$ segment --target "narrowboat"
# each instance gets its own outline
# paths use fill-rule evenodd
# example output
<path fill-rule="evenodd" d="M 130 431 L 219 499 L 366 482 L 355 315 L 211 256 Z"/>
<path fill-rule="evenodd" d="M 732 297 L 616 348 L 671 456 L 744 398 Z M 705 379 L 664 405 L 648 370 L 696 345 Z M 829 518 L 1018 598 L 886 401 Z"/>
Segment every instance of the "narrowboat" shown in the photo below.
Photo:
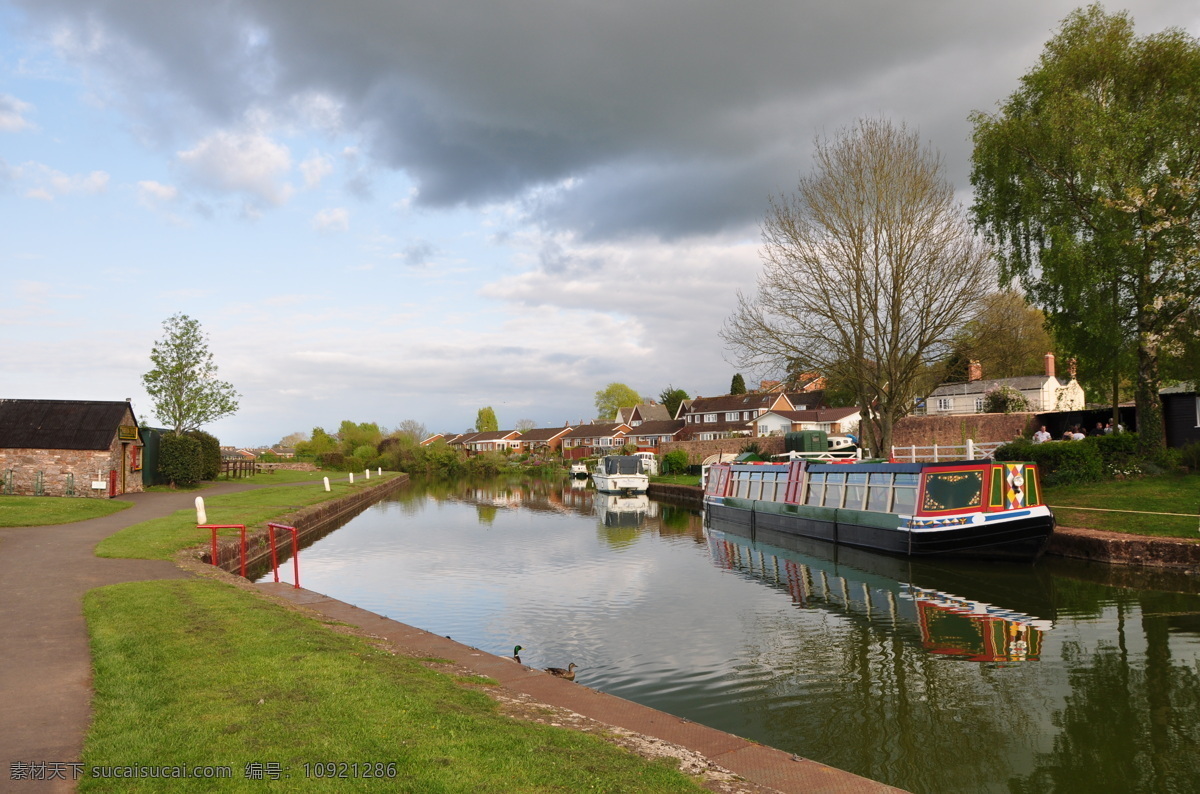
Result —
<path fill-rule="evenodd" d="M 592 479 L 597 490 L 603 493 L 632 494 L 645 494 L 648 489 L 649 479 L 644 472 L 641 457 L 614 455 L 600 458 L 597 462 L 592 474 Z"/>
<path fill-rule="evenodd" d="M 758 528 L 892 554 L 990 559 L 1034 560 L 1042 553 L 1054 528 L 1054 516 L 1042 501 L 1036 464 L 985 460 L 920 463 L 862 462 L 816 462 L 800 459 L 785 463 L 723 463 L 710 466 L 705 485 L 705 510 L 709 522 L 743 525 L 752 533 Z"/>

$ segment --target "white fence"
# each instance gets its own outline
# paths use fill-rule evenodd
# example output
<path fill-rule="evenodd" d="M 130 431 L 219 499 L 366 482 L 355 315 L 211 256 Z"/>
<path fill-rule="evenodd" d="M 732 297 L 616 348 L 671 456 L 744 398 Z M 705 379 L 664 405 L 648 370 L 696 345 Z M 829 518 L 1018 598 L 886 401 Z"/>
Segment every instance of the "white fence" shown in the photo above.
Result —
<path fill-rule="evenodd" d="M 901 446 L 892 446 L 892 459 L 901 462 L 934 462 L 946 460 L 971 460 L 983 458 L 991 458 L 997 448 L 1005 442 L 996 442 L 976 443 L 969 438 L 965 445 Z"/>

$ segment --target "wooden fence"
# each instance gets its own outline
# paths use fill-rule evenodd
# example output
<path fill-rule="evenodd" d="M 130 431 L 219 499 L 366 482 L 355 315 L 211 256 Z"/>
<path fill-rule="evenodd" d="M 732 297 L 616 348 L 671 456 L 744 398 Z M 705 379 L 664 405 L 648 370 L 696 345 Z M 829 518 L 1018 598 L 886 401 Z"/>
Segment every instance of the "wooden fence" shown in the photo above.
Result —
<path fill-rule="evenodd" d="M 257 462 L 253 460 L 223 460 L 221 464 L 221 469 L 220 474 L 227 479 L 246 477 L 253 477 L 257 472 Z"/>

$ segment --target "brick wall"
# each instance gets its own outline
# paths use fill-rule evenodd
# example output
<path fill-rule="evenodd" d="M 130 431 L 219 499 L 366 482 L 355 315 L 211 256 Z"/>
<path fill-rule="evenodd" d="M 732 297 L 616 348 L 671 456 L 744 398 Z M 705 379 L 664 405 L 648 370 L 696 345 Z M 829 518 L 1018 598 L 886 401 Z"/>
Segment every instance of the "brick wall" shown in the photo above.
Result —
<path fill-rule="evenodd" d="M 1008 414 L 975 414 L 932 416 L 910 416 L 902 418 L 894 427 L 893 442 L 895 446 L 963 445 L 968 438 L 977 443 L 1006 442 L 1020 436 L 1030 436 L 1036 427 L 1036 413 L 1012 413 Z"/>
<path fill-rule="evenodd" d="M 744 437 L 705 441 L 668 442 L 661 445 L 659 452 L 664 455 L 677 449 L 681 449 L 688 453 L 689 464 L 701 464 L 706 457 L 719 453 L 740 453 L 744 447 L 752 443 L 757 445 L 763 456 L 784 453 L 784 436 L 774 436 L 772 437 Z"/>
<path fill-rule="evenodd" d="M 122 445 L 114 440 L 114 449 L 98 450 L 0 449 L 0 483 L 12 469 L 13 495 L 35 495 L 37 473 L 42 472 L 42 494 L 48 496 L 67 496 L 69 475 L 73 475 L 75 497 L 109 498 L 107 483 L 110 470 L 117 470 L 118 493 L 121 486 Z M 139 492 L 143 490 L 140 472 L 127 472 L 125 478 L 125 492 Z M 105 481 L 105 488 L 93 490 L 91 486 L 94 479 Z"/>

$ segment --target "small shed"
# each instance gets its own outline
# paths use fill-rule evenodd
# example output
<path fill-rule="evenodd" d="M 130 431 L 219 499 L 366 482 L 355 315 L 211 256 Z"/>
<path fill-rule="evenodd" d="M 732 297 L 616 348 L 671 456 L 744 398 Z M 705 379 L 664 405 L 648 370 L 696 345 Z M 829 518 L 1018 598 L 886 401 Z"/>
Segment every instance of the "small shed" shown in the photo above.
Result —
<path fill-rule="evenodd" d="M 1183 383 L 1160 390 L 1160 396 L 1162 400 L 1166 442 L 1169 447 L 1181 447 L 1200 442 L 1200 390 L 1195 383 Z"/>
<path fill-rule="evenodd" d="M 128 401 L 39 400 L 0 399 L 0 493 L 12 495 L 70 496 L 104 498 L 143 490 L 143 445 L 139 424 Z"/>

